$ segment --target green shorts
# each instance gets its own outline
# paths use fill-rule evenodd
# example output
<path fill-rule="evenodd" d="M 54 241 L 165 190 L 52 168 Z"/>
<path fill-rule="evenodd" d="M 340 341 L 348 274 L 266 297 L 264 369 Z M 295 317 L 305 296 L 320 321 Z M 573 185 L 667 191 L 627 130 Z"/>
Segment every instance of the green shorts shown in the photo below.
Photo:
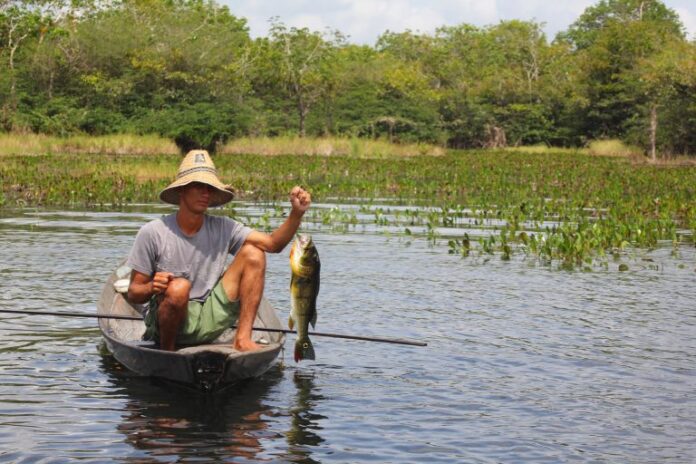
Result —
<path fill-rule="evenodd" d="M 212 342 L 237 321 L 240 310 L 239 300 L 230 301 L 223 288 L 222 282 L 220 280 L 204 302 L 189 300 L 187 317 L 176 338 L 176 344 L 192 345 Z M 158 322 L 157 314 L 158 306 L 157 300 L 154 296 L 150 301 L 149 308 L 144 319 L 147 329 L 142 339 L 147 340 L 159 341 Z"/>

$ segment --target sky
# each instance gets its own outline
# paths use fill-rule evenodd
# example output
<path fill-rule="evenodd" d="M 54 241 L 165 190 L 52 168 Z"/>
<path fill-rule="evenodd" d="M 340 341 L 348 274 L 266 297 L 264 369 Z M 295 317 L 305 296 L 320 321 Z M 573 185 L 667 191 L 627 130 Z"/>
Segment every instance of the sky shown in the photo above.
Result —
<path fill-rule="evenodd" d="M 247 0 L 217 0 L 222 4 L 227 5 L 235 16 L 246 18 L 252 37 L 267 36 L 270 18 L 277 17 L 286 25 L 299 28 L 306 27 L 313 31 L 337 30 L 348 36 L 348 41 L 357 44 L 374 45 L 378 37 L 386 31 L 401 32 L 408 29 L 424 33 L 432 33 L 438 27 L 445 25 L 450 26 L 466 23 L 481 27 L 511 19 L 530 20 L 545 23 L 544 31 L 549 39 L 553 39 L 557 32 L 564 30 L 579 17 L 586 7 L 598 3 L 593 0 L 390 0 L 285 0 L 278 1 Z M 662 0 L 666 5 L 678 13 L 690 39 L 696 38 L 696 0 Z"/>

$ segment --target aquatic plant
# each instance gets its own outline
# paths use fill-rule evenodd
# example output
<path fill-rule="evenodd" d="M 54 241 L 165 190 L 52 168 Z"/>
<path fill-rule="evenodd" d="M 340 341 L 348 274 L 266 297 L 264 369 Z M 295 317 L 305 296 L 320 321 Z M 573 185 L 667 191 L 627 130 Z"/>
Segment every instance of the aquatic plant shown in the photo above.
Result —
<path fill-rule="evenodd" d="M 436 158 L 422 156 L 360 159 L 351 156 L 217 155 L 215 161 L 222 178 L 234 188 L 237 199 L 285 201 L 292 186 L 299 184 L 310 189 L 316 202 L 331 201 L 334 206 L 312 209 L 308 219 L 338 232 L 369 225 L 414 237 L 422 237 L 432 243 L 445 239 L 450 252 L 464 256 L 480 253 L 508 259 L 518 253 L 544 261 L 556 261 L 577 267 L 634 247 L 651 248 L 663 242 L 672 244 L 691 243 L 696 232 L 696 166 L 667 166 L 635 165 L 624 158 L 548 152 L 528 153 L 501 151 L 455 151 Z M 132 203 L 157 202 L 157 194 L 175 174 L 180 156 L 55 155 L 5 156 L 0 167 L 0 183 L 5 208 L 20 205 L 89 206 L 118 207 Z M 281 212 L 282 208 L 257 224 L 266 230 Z M 357 200 L 361 207 L 345 209 L 339 203 Z M 390 208 L 378 199 L 384 199 L 399 207 Z"/>

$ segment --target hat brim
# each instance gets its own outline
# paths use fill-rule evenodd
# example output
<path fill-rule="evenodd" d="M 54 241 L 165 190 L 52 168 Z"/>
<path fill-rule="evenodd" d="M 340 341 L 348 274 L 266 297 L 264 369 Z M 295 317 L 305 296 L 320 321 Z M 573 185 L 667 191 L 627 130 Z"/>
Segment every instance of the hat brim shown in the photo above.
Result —
<path fill-rule="evenodd" d="M 229 190 L 227 186 L 221 183 L 217 177 L 211 173 L 200 172 L 181 177 L 173 182 L 160 192 L 159 197 L 163 202 L 178 206 L 180 201 L 180 189 L 185 186 L 194 182 L 204 183 L 214 188 L 210 200 L 209 207 L 214 207 L 222 205 L 231 201 L 234 197 L 233 192 Z"/>

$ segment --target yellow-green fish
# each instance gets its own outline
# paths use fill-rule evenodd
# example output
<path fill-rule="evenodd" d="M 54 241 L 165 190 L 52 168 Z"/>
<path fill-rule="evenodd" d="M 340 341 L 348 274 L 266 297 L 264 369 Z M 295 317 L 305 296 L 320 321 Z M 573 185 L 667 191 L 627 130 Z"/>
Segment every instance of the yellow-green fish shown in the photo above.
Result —
<path fill-rule="evenodd" d="M 308 335 L 309 322 L 315 327 L 317 316 L 316 301 L 319 290 L 320 274 L 320 263 L 319 256 L 310 235 L 298 235 L 292 246 L 290 253 L 291 281 L 290 285 L 291 295 L 291 309 L 289 321 L 289 326 L 291 330 L 296 326 L 297 334 L 294 356 L 296 362 L 302 359 L 315 359 L 315 352 Z"/>

